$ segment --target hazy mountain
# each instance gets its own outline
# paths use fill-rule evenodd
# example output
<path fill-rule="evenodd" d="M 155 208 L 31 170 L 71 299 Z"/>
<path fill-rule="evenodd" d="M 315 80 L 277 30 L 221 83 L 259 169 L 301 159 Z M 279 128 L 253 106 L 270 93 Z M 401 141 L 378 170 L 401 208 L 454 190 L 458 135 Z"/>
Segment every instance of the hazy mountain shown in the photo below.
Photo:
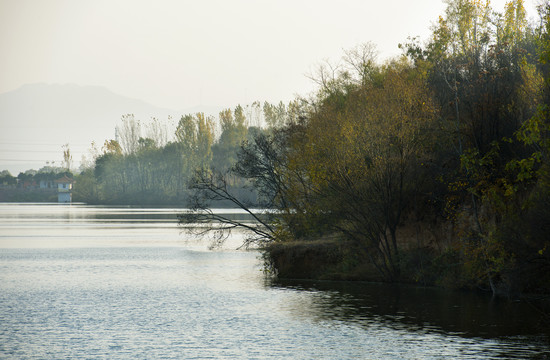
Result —
<path fill-rule="evenodd" d="M 154 117 L 165 122 L 169 115 L 178 120 L 182 112 L 155 107 L 143 101 L 118 95 L 103 87 L 91 86 L 80 86 L 72 84 L 30 84 L 13 91 L 0 94 L 0 170 L 8 168 L 15 176 L 20 171 L 32 168 L 37 169 L 45 165 L 46 160 L 59 162 L 62 158 L 62 145 L 68 143 L 73 153 L 73 158 L 76 164 L 94 141 L 101 146 L 106 139 L 115 138 L 115 128 L 120 122 L 122 115 L 133 113 L 138 120 L 147 121 Z"/>

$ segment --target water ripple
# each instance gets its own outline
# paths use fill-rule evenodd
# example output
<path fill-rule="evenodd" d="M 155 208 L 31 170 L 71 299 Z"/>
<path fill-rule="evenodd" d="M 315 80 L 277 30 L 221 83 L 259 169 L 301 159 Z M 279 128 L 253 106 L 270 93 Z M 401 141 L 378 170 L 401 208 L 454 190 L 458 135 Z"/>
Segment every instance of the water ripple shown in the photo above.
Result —
<path fill-rule="evenodd" d="M 2 228 L 9 221 L 0 221 L 0 305 L 0 358 L 5 359 L 266 359 L 460 359 L 543 358 L 550 356 L 549 337 L 525 325 L 535 319 L 516 304 L 491 304 L 485 299 L 421 289 L 394 289 L 380 285 L 336 284 L 271 283 L 263 277 L 257 252 L 207 251 L 205 246 L 193 247 L 181 242 L 180 234 L 167 223 L 154 229 L 139 226 L 126 234 L 119 228 L 106 226 L 100 221 L 85 222 L 85 228 L 67 226 L 65 221 L 57 221 L 24 230 L 15 237 L 10 232 L 17 224 Z M 105 209 L 80 206 L 76 210 L 77 215 L 107 213 L 111 225 L 113 216 L 124 216 L 124 209 Z M 72 208 L 55 206 L 56 219 L 67 218 Z M 32 206 L 41 218 L 48 212 L 48 206 Z M 132 216 L 148 216 L 155 211 L 131 211 Z M 474 313 L 479 322 L 476 326 L 464 315 Z M 9 213 L 7 204 L 0 207 L 0 218 Z M 28 208 L 17 206 L 17 212 L 25 212 Z M 45 241 L 56 246 L 45 246 Z"/>

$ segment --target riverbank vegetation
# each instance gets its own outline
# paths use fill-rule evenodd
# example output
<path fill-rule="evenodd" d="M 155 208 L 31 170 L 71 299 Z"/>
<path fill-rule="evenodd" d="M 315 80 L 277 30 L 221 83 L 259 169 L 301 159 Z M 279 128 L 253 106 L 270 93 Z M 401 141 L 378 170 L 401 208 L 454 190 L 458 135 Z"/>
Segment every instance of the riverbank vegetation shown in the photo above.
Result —
<path fill-rule="evenodd" d="M 549 108 L 550 80 L 548 63 L 550 59 L 549 6 L 539 6 L 539 23 L 529 25 L 522 0 L 510 1 L 502 12 L 496 12 L 487 4 L 477 1 L 458 0 L 447 2 L 447 9 L 433 28 L 432 36 L 426 42 L 413 38 L 400 45 L 405 55 L 381 64 L 376 62 L 372 45 L 366 44 L 347 51 L 338 65 L 327 64 L 311 77 L 320 84 L 317 93 L 302 101 L 298 118 L 260 133 L 244 142 L 234 167 L 224 175 L 204 168 L 192 186 L 197 190 L 196 209 L 206 209 L 208 200 L 223 198 L 243 207 L 227 188 L 227 179 L 242 178 L 257 190 L 259 204 L 277 210 L 264 214 L 262 232 L 253 232 L 251 238 L 264 246 L 267 261 L 280 276 L 406 281 L 457 287 L 485 288 L 496 294 L 550 293 L 550 235 Z M 206 222 L 211 214 L 204 211 L 200 216 Z M 197 218 L 183 215 L 182 222 Z"/>
<path fill-rule="evenodd" d="M 368 43 L 348 50 L 337 64 L 326 63 L 310 76 L 319 85 L 315 94 L 284 104 L 255 103 L 221 111 L 217 119 L 200 113 L 182 116 L 171 136 L 157 121 L 146 129 L 131 115 L 124 116 L 116 139 L 106 141 L 101 149 L 93 148 L 91 161 L 76 178 L 73 199 L 94 204 L 184 204 L 193 210 L 180 216 L 181 225 L 216 224 L 199 229 L 230 230 L 240 226 L 251 233 L 246 245 L 261 246 L 268 266 L 282 277 L 389 281 L 487 289 L 496 294 L 550 293 L 550 35 L 550 5 L 539 5 L 538 20 L 529 24 L 522 0 L 511 0 L 500 12 L 477 0 L 449 0 L 429 39 L 410 38 L 400 46 L 403 56 L 378 63 L 374 46 Z M 247 211 L 254 222 L 243 223 L 208 210 L 213 206 L 237 206 Z"/>

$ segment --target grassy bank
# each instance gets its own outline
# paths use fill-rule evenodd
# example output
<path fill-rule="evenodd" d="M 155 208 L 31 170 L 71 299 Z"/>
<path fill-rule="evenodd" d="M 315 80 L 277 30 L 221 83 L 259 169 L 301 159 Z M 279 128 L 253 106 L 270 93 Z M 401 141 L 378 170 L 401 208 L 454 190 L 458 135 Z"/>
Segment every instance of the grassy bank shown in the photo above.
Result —
<path fill-rule="evenodd" d="M 372 260 L 365 257 L 363 252 L 348 241 L 340 237 L 329 237 L 321 240 L 307 241 L 275 242 L 264 248 L 264 258 L 268 266 L 279 279 L 301 279 L 316 280 L 392 282 L 433 286 L 456 289 L 483 290 L 498 295 L 513 298 L 529 296 L 546 297 L 550 294 L 550 275 L 541 264 L 533 264 L 526 272 L 524 264 L 509 265 L 497 274 L 489 271 L 480 271 L 479 264 L 473 263 L 468 252 L 460 238 L 453 238 L 445 234 L 446 224 L 422 227 L 422 224 L 410 224 L 400 229 L 398 266 L 399 272 L 396 278 L 389 280 L 382 275 Z M 426 240 L 427 233 L 431 235 L 430 241 Z M 411 231 L 424 227 L 424 231 Z"/>

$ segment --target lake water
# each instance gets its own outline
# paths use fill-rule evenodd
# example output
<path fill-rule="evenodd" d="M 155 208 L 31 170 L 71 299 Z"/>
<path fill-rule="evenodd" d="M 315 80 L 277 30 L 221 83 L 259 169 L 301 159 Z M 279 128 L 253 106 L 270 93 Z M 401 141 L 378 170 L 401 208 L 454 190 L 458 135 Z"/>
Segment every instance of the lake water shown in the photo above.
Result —
<path fill-rule="evenodd" d="M 208 250 L 208 245 L 181 232 L 175 219 L 179 209 L 146 209 L 47 204 L 0 204 L 0 359 L 236 359 L 292 358 L 298 359 L 455 359 L 550 358 L 550 338 L 541 323 L 541 316 L 533 306 L 520 302 L 492 299 L 487 295 L 426 288 L 367 284 L 271 281 L 264 275 L 258 252 L 234 250 L 242 239 L 236 234 L 222 250 Z"/>

